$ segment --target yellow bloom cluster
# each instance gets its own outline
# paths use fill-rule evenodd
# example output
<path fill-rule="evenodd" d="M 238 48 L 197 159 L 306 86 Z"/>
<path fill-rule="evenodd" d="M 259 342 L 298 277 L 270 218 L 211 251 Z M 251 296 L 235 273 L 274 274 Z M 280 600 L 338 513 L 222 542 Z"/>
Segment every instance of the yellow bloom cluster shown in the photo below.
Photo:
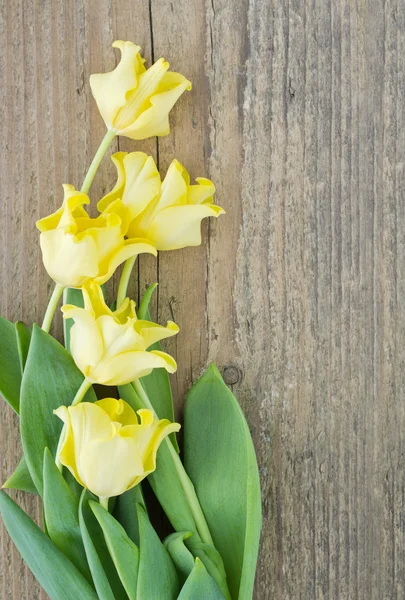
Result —
<path fill-rule="evenodd" d="M 173 160 L 162 182 L 153 158 L 141 152 L 118 152 L 111 157 L 117 169 L 118 177 L 115 188 L 98 203 L 100 215 L 92 220 L 83 207 L 90 202 L 88 196 L 69 185 L 64 185 L 65 196 L 62 207 L 53 214 L 36 222 L 41 232 L 40 240 L 45 268 L 56 283 L 63 287 L 80 287 L 90 280 L 100 284 L 108 280 L 122 262 L 141 253 L 156 254 L 157 250 L 170 250 L 199 245 L 201 241 L 200 224 L 203 218 L 223 214 L 223 209 L 213 204 L 214 185 L 209 179 L 197 178 L 197 185 L 190 185 L 190 178 L 186 170 L 177 160 Z M 90 82 L 93 94 L 108 129 L 117 135 L 123 135 L 138 140 L 153 136 L 163 136 L 169 133 L 169 112 L 184 91 L 191 89 L 191 83 L 181 74 L 168 71 L 169 64 L 162 58 L 147 70 L 140 55 L 140 47 L 130 42 L 117 41 L 112 45 L 121 50 L 121 60 L 113 72 L 91 75 Z"/>
<path fill-rule="evenodd" d="M 162 57 L 147 70 L 139 47 L 130 42 L 117 41 L 112 45 L 121 51 L 121 60 L 112 72 L 91 75 L 91 90 L 108 131 L 90 167 L 81 191 L 65 183 L 63 205 L 54 213 L 37 222 L 44 265 L 49 275 L 57 284 L 42 327 L 47 331 L 63 288 L 77 288 L 83 290 L 84 308 L 67 304 L 61 308 L 65 318 L 75 321 L 70 331 L 70 350 L 76 364 L 85 377 L 83 388 L 94 383 L 112 386 L 125 385 L 149 374 L 155 368 L 163 368 L 171 374 L 177 369 L 175 360 L 164 352 L 149 349 L 153 344 L 178 332 L 178 325 L 169 321 L 165 327 L 137 318 L 134 302 L 119 290 L 117 310 L 113 311 L 106 305 L 100 285 L 110 279 L 119 265 L 126 261 L 129 272 L 137 254 L 180 249 L 201 244 L 201 221 L 206 217 L 217 217 L 225 211 L 213 203 L 215 187 L 210 180 L 199 177 L 193 185 L 185 168 L 176 160 L 172 161 L 163 180 L 152 157 L 140 152 L 119 152 L 111 156 L 118 173 L 114 188 L 98 202 L 99 216 L 92 218 L 84 207 L 90 203 L 87 193 L 102 157 L 116 134 L 138 140 L 170 133 L 169 113 L 184 91 L 191 89 L 191 83 L 181 74 L 169 71 L 169 65 Z M 120 494 L 134 486 L 155 469 L 157 450 L 164 437 L 180 428 L 179 424 L 160 419 L 149 409 L 138 411 L 138 415 L 122 400 L 106 399 L 93 403 L 79 403 L 82 398 L 77 396 L 70 407 L 62 406 L 54 412 L 65 422 L 57 454 L 57 462 L 68 467 L 79 483 L 103 498 Z"/>

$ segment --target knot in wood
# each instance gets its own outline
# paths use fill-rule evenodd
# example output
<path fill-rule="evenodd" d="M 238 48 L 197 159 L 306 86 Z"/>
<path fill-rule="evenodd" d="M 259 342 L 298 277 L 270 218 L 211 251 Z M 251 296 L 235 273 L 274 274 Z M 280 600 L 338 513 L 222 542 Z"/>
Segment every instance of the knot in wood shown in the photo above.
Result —
<path fill-rule="evenodd" d="M 240 374 L 239 369 L 235 366 L 232 365 L 224 367 L 223 374 L 223 378 L 224 380 L 227 385 L 234 385 L 238 382 L 240 378 Z"/>

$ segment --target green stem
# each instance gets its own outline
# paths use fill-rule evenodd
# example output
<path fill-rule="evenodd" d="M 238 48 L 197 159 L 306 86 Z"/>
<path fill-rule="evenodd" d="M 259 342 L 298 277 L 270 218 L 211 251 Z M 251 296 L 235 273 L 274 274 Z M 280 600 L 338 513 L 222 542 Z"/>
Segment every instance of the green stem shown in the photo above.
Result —
<path fill-rule="evenodd" d="M 214 546 L 213 541 L 193 484 L 187 474 L 179 456 L 170 441 L 167 437 L 164 441 L 167 445 L 178 476 L 186 498 L 193 516 L 197 530 L 203 542 L 207 543 Z M 144 407 L 150 409 L 156 414 L 148 396 L 139 379 L 137 379 L 132 384 L 140 400 Z"/>
<path fill-rule="evenodd" d="M 80 403 L 83 399 L 85 395 L 92 385 L 92 382 L 85 378 L 82 383 L 77 392 L 72 402 L 71 406 L 75 406 Z"/>
<path fill-rule="evenodd" d="M 136 255 L 126 260 L 122 273 L 119 284 L 117 298 L 117 310 L 126 298 L 128 286 L 131 274 L 136 260 Z"/>
<path fill-rule="evenodd" d="M 103 497 L 99 497 L 99 503 L 107 512 L 108 510 L 109 498 Z"/>
<path fill-rule="evenodd" d="M 107 131 L 95 155 L 89 168 L 82 186 L 80 192 L 87 194 L 90 188 L 97 170 L 101 161 L 114 138 L 115 138 L 116 134 L 114 131 L 108 130 Z"/>
<path fill-rule="evenodd" d="M 42 328 L 44 331 L 48 333 L 59 301 L 64 289 L 64 287 L 58 284 L 56 284 L 53 291 L 46 310 L 43 321 Z"/>

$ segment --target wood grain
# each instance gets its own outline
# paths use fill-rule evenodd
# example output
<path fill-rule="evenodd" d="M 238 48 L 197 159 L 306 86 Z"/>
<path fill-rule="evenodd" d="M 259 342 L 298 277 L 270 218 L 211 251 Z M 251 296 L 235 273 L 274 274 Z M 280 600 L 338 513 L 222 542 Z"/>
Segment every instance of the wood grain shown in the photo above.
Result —
<path fill-rule="evenodd" d="M 244 408 L 253 436 L 261 469 L 264 521 L 255 600 L 365 599 L 388 600 L 405 598 L 405 435 L 405 4 L 399 0 L 182 0 L 6 0 L 0 4 L 0 86 L 2 151 L 0 155 L 0 312 L 8 318 L 40 322 L 51 287 L 41 263 L 35 221 L 61 203 L 61 182 L 79 184 L 105 130 L 89 91 L 89 73 L 111 69 L 118 59 L 109 46 L 116 37 L 141 43 L 149 60 L 162 55 L 192 80 L 195 88 L 174 107 L 171 136 L 137 145 L 121 138 L 112 150 L 141 148 L 155 156 L 163 174 L 174 156 L 184 163 L 193 177 L 206 175 L 216 182 L 218 203 L 227 210 L 227 216 L 204 224 L 203 246 L 141 259 L 138 270 L 140 291 L 157 279 L 160 285 L 153 313 L 161 322 L 174 317 L 182 333 L 166 347 L 178 357 L 179 369 L 173 380 L 177 409 L 180 417 L 184 393 L 211 360 L 216 362 Z M 24 566 L 5 532 L 1 529 L 1 599 L 44 600 L 45 596 Z M 1 477 L 3 481 L 19 461 L 18 420 L 3 403 L 0 410 Z M 91 191 L 94 201 L 114 183 L 114 169 L 106 159 Z M 16 495 L 22 506 L 40 520 L 40 508 L 32 497 Z M 130 290 L 139 295 L 135 281 Z"/>

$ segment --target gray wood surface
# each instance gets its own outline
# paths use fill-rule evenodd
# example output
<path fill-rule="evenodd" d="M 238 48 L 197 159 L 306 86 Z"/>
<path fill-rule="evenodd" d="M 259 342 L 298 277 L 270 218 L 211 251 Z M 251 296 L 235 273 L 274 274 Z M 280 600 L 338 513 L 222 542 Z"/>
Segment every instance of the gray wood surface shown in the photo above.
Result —
<path fill-rule="evenodd" d="M 193 82 L 194 90 L 182 98 L 172 114 L 172 136 L 139 144 L 121 139 L 112 150 L 141 148 L 157 156 L 163 174 L 174 156 L 185 164 L 193 176 L 209 176 L 217 185 L 217 202 L 227 210 L 227 216 L 204 224 L 204 244 L 199 248 L 141 258 L 139 265 L 140 289 L 157 280 L 160 286 L 153 313 L 161 321 L 174 317 L 182 333 L 166 345 L 180 363 L 172 382 L 180 416 L 184 393 L 211 359 L 217 363 L 243 407 L 252 431 L 261 469 L 264 518 L 255 600 L 368 599 L 405 599 L 404 432 L 405 348 L 405 3 L 401 0 L 148 0 L 5 0 L 0 3 L 0 104 L 1 108 L 0 197 L 0 313 L 11 319 L 41 320 L 51 286 L 41 263 L 35 221 L 60 205 L 62 181 L 79 186 L 105 129 L 87 85 L 90 73 L 111 69 L 117 59 L 109 44 L 115 39 L 129 39 L 141 44 L 148 59 L 164 56 Z M 45 598 L 2 529 L 0 581 L 1 599 L 32 600 Z M 4 403 L 0 409 L 1 481 L 9 475 L 20 457 L 17 419 Z M 96 201 L 114 182 L 113 167 L 105 160 L 90 195 Z M 40 507 L 31 497 L 16 495 L 22 506 L 39 519 Z"/>

